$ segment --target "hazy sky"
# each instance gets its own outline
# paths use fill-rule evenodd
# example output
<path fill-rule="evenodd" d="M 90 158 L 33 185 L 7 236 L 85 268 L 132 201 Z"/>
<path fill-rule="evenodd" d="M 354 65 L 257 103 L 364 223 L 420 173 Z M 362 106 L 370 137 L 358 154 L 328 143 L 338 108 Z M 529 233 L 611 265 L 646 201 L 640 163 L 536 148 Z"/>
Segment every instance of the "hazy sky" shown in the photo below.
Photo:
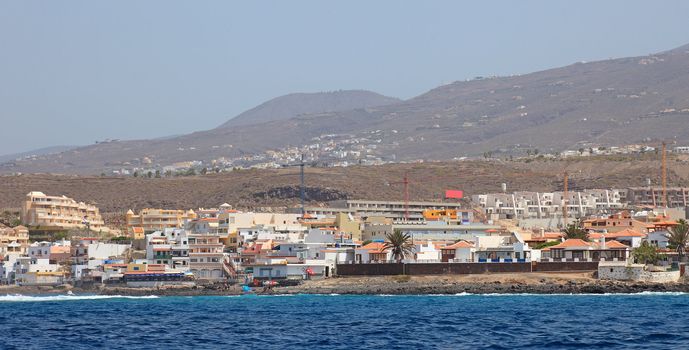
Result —
<path fill-rule="evenodd" d="M 343 89 L 367 89 L 402 98 L 413 97 L 441 84 L 481 75 L 525 73 L 580 61 L 649 54 L 689 43 L 689 1 L 472 1 L 286 1 L 107 1 L 0 1 L 0 155 L 55 145 L 87 144 L 107 138 L 129 139 L 157 137 L 213 128 L 233 116 L 271 98 L 291 92 L 310 92 Z"/>

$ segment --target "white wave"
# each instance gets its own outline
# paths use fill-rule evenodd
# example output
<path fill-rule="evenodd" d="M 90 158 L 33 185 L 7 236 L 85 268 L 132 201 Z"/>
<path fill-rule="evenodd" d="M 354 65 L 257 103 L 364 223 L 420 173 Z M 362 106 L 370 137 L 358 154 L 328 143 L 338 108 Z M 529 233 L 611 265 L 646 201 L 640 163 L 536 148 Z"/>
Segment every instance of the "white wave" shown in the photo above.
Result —
<path fill-rule="evenodd" d="M 133 296 L 111 295 L 77 295 L 69 293 L 65 295 L 53 295 L 31 296 L 21 295 L 17 294 L 13 295 L 0 296 L 0 302 L 32 302 L 55 301 L 68 301 L 89 300 L 112 299 L 151 299 L 159 297 L 154 295 L 144 296 Z"/>
<path fill-rule="evenodd" d="M 465 293 L 462 295 L 489 296 L 496 296 L 494 297 L 508 296 L 512 297 L 517 296 L 537 296 L 541 297 L 554 296 L 560 297 L 565 296 L 569 296 L 576 297 L 581 296 L 585 297 L 602 296 L 673 296 L 688 295 L 689 293 L 683 292 L 660 292 L 642 291 L 644 292 L 630 293 L 550 293 L 546 294 L 536 293 L 493 293 L 477 294 Z"/>

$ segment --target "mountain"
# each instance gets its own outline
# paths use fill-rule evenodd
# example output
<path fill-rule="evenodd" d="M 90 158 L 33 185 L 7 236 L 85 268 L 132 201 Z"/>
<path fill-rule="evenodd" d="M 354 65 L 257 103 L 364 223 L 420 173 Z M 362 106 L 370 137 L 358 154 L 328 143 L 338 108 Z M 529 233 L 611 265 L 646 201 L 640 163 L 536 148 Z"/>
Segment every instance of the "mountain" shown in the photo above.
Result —
<path fill-rule="evenodd" d="M 25 152 L 4 155 L 0 155 L 0 163 L 2 163 L 18 159 L 25 158 L 30 158 L 36 156 L 41 156 L 54 154 L 66 151 L 80 146 L 52 146 L 50 147 L 42 148 Z"/>
<path fill-rule="evenodd" d="M 242 113 L 218 127 L 225 128 L 256 124 L 273 121 L 289 119 L 303 115 L 322 113 L 337 112 L 353 109 L 395 104 L 401 100 L 373 92 L 364 90 L 341 90 L 330 92 L 304 93 L 295 93 L 282 96 L 272 99 L 256 107 Z"/>
<path fill-rule="evenodd" d="M 0 167 L 0 172 L 98 173 L 106 169 L 134 166 L 145 157 L 160 166 L 190 160 L 209 161 L 215 159 L 256 159 L 270 162 L 274 154 L 263 153 L 270 150 L 287 151 L 289 147 L 310 145 L 308 150 L 329 151 L 332 157 L 340 157 L 346 151 L 366 159 L 393 160 L 441 160 L 492 152 L 497 155 L 524 154 L 527 149 L 539 149 L 541 153 L 593 146 L 608 146 L 648 143 L 656 144 L 661 140 L 683 144 L 689 142 L 689 45 L 653 55 L 576 63 L 568 66 L 522 75 L 480 78 L 444 85 L 411 99 L 380 106 L 299 115 L 288 119 L 218 128 L 166 139 L 123 141 L 101 143 L 31 160 L 15 162 Z M 281 115 L 296 113 L 292 110 Z"/>

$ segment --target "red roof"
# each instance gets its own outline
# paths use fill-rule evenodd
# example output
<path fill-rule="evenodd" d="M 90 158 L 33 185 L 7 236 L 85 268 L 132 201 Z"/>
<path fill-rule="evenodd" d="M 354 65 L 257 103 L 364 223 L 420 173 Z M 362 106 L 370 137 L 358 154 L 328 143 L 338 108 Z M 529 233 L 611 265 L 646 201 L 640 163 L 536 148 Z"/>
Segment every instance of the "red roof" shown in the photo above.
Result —
<path fill-rule="evenodd" d="M 607 238 L 614 239 L 622 237 L 646 237 L 647 235 L 632 229 L 625 229 L 618 232 L 611 232 L 603 234 L 601 233 L 593 233 L 589 234 L 589 238 L 593 239 L 597 239 L 603 237 Z"/>
<path fill-rule="evenodd" d="M 589 243 L 581 239 L 568 239 L 563 242 L 557 245 L 549 247 L 552 249 L 579 248 L 580 247 L 587 249 L 591 246 L 590 245 Z"/>
<path fill-rule="evenodd" d="M 613 240 L 611 241 L 605 242 L 605 249 L 624 249 L 629 248 L 628 246 L 618 241 Z M 597 243 L 597 248 L 601 249 L 602 248 L 600 243 Z"/>
<path fill-rule="evenodd" d="M 464 241 L 459 241 L 453 244 L 441 248 L 444 249 L 449 249 L 468 248 L 472 248 L 475 246 L 474 245 L 468 242 Z"/>
<path fill-rule="evenodd" d="M 381 242 L 372 242 L 360 248 L 370 251 L 368 252 L 371 253 L 382 253 L 386 251 L 383 249 L 385 244 Z"/>

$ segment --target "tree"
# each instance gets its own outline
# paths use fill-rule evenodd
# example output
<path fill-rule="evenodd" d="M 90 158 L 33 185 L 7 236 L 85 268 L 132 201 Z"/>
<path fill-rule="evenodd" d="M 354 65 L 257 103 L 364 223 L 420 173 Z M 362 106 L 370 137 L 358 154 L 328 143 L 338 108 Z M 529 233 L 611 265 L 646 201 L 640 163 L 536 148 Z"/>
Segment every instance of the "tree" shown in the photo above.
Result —
<path fill-rule="evenodd" d="M 152 178 L 153 174 L 152 171 L 148 171 L 147 173 L 147 177 L 150 178 Z"/>
<path fill-rule="evenodd" d="M 207 173 L 207 168 L 203 167 L 205 168 L 202 168 L 200 172 L 202 175 L 206 175 Z"/>
<path fill-rule="evenodd" d="M 139 176 L 138 170 L 137 172 L 136 170 L 133 174 L 133 178 L 134 176 L 135 178 Z"/>
<path fill-rule="evenodd" d="M 663 257 L 658 252 L 656 247 L 647 241 L 643 241 L 639 247 L 633 249 L 632 253 L 632 257 L 636 263 L 645 264 L 656 264 Z"/>
<path fill-rule="evenodd" d="M 401 231 L 402 230 L 397 229 L 392 232 L 393 233 L 386 234 L 386 241 L 383 246 L 383 250 L 390 249 L 392 253 L 392 257 L 400 263 L 404 258 L 412 255 L 414 250 L 414 246 L 410 235 Z"/>
<path fill-rule="evenodd" d="M 160 170 L 156 170 L 155 173 L 155 178 L 161 178 L 161 175 Z"/>
<path fill-rule="evenodd" d="M 680 219 L 675 226 L 669 229 L 669 233 L 667 236 L 669 245 L 675 248 L 681 261 L 684 257 L 684 254 L 686 250 L 686 247 L 689 242 L 689 223 L 683 219 Z"/>
<path fill-rule="evenodd" d="M 581 239 L 585 241 L 588 241 L 588 232 L 584 229 L 581 226 L 579 222 L 568 225 L 562 232 L 564 233 L 564 238 L 567 239 Z"/>

